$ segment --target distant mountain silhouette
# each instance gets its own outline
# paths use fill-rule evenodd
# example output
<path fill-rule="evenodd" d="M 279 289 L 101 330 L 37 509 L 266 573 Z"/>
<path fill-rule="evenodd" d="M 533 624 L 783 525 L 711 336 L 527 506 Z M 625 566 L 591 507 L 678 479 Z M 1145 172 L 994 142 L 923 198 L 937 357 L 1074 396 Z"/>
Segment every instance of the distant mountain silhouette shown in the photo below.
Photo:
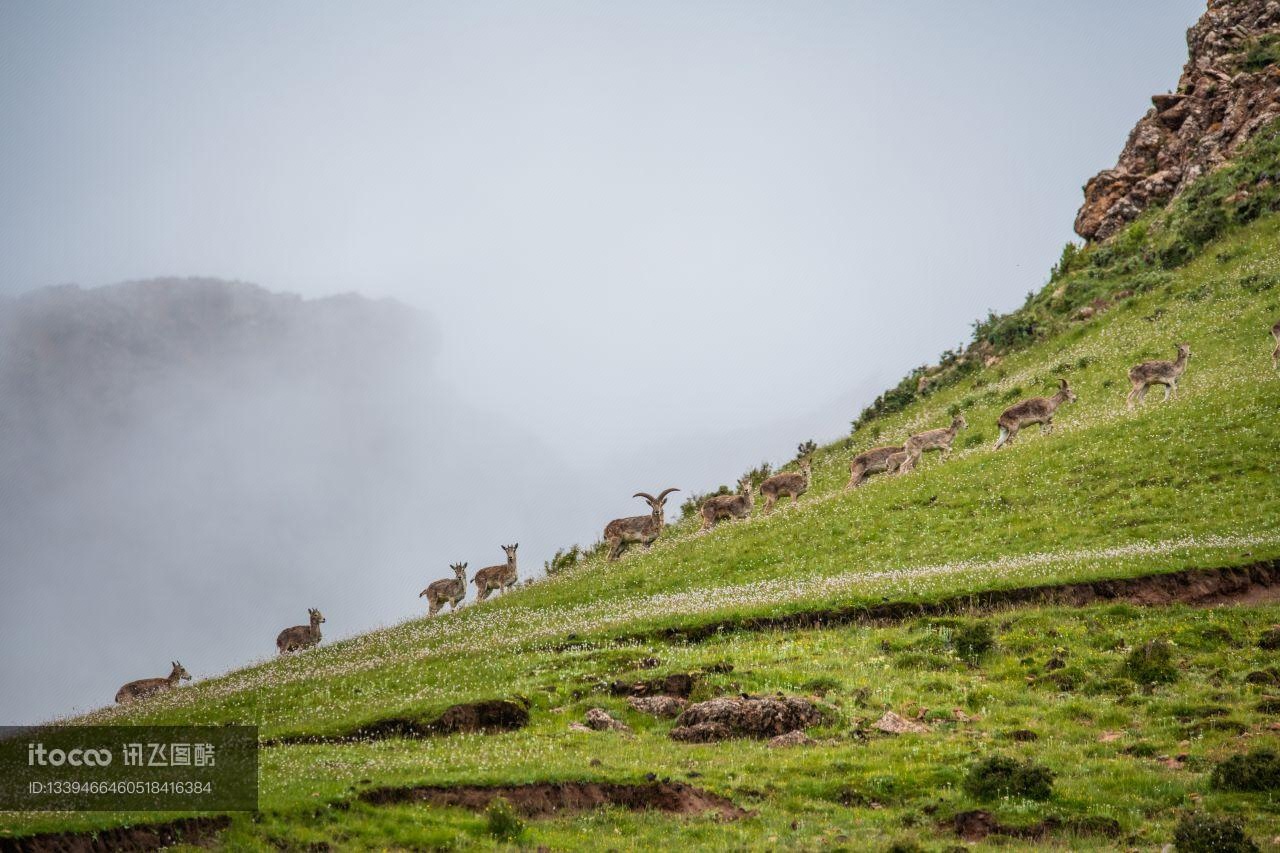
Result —
<path fill-rule="evenodd" d="M 521 540 L 525 577 L 539 567 L 537 532 L 546 530 L 548 547 L 573 534 L 566 520 L 582 490 L 511 415 L 487 416 L 468 408 L 432 370 L 434 332 L 426 315 L 400 303 L 349 296 L 307 300 L 242 283 L 202 279 L 160 279 L 89 289 L 63 285 L 0 301 L 0 550 L 4 565 L 0 613 L 9 640 L 20 638 L 47 653 L 0 662 L 0 683 L 43 684 L 49 666 L 61 671 L 62 688 L 4 712 L 27 719 L 109 701 L 119 683 L 178 658 L 197 676 L 272 653 L 276 631 L 305 619 L 307 606 L 325 610 L 327 635 L 335 637 L 417 612 L 416 592 L 459 559 L 479 566 L 501 561 L 500 543 Z M 549 486 L 567 495 L 553 513 L 541 499 Z"/>

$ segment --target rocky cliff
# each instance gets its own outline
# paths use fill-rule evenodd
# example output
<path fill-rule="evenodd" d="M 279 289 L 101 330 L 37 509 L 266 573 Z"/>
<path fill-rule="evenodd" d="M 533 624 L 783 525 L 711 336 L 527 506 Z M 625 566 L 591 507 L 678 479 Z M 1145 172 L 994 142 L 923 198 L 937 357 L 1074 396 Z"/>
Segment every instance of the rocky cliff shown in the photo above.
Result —
<path fill-rule="evenodd" d="M 1187 33 L 1189 56 L 1175 93 L 1153 95 L 1153 106 L 1132 131 L 1115 168 L 1100 172 L 1085 185 L 1085 200 L 1075 220 L 1076 233 L 1090 241 L 1106 239 L 1139 216 L 1148 206 L 1165 203 L 1199 176 L 1221 164 L 1261 128 L 1280 117 L 1280 0 L 1211 0 L 1204 15 Z"/>

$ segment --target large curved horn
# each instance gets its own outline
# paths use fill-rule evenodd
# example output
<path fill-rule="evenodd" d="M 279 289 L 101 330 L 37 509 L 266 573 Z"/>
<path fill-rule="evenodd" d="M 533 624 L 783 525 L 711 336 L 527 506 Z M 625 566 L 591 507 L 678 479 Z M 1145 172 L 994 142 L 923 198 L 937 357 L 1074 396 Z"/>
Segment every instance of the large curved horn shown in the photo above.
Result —
<path fill-rule="evenodd" d="M 669 493 L 676 492 L 681 490 L 678 488 L 673 487 L 665 490 L 660 493 L 657 499 L 660 502 L 664 500 Z"/>
<path fill-rule="evenodd" d="M 639 497 L 643 498 L 652 503 L 656 503 L 657 499 L 650 495 L 646 493 L 642 492 L 638 492 L 633 495 L 633 497 Z"/>

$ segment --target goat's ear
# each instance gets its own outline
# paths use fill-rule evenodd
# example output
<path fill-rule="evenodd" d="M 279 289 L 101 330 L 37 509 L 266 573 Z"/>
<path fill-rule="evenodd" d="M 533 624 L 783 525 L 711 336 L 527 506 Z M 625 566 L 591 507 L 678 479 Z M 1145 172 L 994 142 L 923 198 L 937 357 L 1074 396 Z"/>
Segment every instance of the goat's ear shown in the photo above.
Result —
<path fill-rule="evenodd" d="M 1068 383 L 1066 379 L 1060 379 L 1060 388 L 1064 389 L 1068 389 Z"/>

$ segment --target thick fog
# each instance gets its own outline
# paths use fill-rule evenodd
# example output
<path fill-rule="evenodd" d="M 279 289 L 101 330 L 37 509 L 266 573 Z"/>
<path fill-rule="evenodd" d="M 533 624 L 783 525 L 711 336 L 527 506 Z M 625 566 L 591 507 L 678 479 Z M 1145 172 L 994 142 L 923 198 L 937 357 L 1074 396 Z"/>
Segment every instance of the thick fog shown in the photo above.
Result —
<path fill-rule="evenodd" d="M 123 680 L 164 673 L 175 657 L 200 677 L 272 652 L 275 633 L 320 606 L 334 638 L 418 612 L 416 593 L 457 559 L 477 567 L 501 560 L 500 544 L 519 540 L 522 574 L 534 574 L 558 545 L 593 541 L 608 518 L 641 510 L 634 490 L 714 488 L 761 461 L 784 462 L 803 439 L 833 440 L 880 389 L 968 336 L 971 321 L 1036 289 L 1067 238 L 1084 179 L 1113 162 L 1133 121 L 1178 78 L 1184 29 L 1202 12 L 1203 0 L 947 3 L 356 3 L 0 3 L 0 656 L 0 722 L 29 722 L 107 702 Z"/>

